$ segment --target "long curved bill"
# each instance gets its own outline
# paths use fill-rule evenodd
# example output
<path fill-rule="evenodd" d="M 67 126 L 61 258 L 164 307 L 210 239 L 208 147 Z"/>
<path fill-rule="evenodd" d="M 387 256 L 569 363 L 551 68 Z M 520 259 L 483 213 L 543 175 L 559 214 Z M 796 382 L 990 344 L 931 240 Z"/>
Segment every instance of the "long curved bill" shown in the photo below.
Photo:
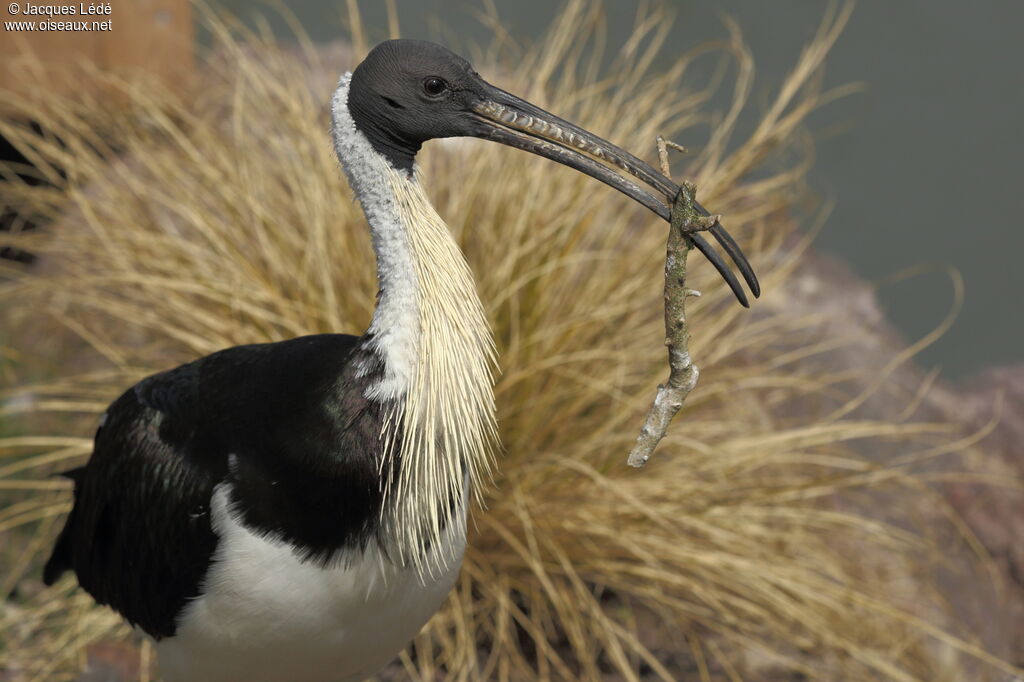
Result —
<path fill-rule="evenodd" d="M 489 85 L 488 96 L 474 106 L 474 112 L 482 125 L 477 136 L 531 152 L 581 171 L 622 192 L 666 220 L 670 220 L 670 206 L 681 188 L 644 161 L 601 138 L 500 89 Z M 736 243 L 719 222 L 708 230 L 734 262 L 755 297 L 760 295 L 760 285 L 749 262 Z M 718 252 L 699 233 L 691 233 L 689 237 L 725 280 L 740 303 L 749 308 L 746 293 L 734 274 Z M 639 185 L 612 168 L 625 172 L 643 182 L 650 190 Z M 697 203 L 696 208 L 705 215 L 711 214 Z"/>

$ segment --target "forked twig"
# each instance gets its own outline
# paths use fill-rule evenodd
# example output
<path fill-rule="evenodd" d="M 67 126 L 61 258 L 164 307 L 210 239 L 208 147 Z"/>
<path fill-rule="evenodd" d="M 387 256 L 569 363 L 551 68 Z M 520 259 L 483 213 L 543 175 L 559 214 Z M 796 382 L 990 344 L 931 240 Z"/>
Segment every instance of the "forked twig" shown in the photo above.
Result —
<path fill-rule="evenodd" d="M 669 424 L 697 383 L 700 370 L 693 362 L 688 349 L 689 334 L 685 311 L 685 301 L 689 296 L 699 297 L 701 292 L 686 288 L 687 256 L 694 244 L 688 235 L 693 232 L 710 228 L 720 216 L 701 216 L 695 206 L 696 186 L 684 181 L 673 203 L 666 253 L 664 296 L 665 300 L 665 324 L 670 374 L 666 383 L 658 386 L 657 393 L 633 448 L 626 462 L 633 467 L 644 466 L 667 431 Z M 671 177 L 668 160 L 668 147 L 685 152 L 682 147 L 659 136 L 657 141 L 662 170 L 666 177 Z"/>

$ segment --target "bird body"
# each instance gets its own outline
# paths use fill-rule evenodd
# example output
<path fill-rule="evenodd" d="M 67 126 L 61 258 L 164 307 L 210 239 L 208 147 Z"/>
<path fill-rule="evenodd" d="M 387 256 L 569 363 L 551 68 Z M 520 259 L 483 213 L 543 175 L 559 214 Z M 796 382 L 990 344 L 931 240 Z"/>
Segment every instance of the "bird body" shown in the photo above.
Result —
<path fill-rule="evenodd" d="M 77 475 L 76 506 L 47 568 L 47 577 L 64 562 L 74 568 L 83 587 L 154 637 L 167 681 L 306 680 L 321 682 L 364 679 L 396 655 L 441 604 L 457 575 L 465 543 L 465 498 L 460 499 L 454 516 L 422 558 L 422 570 L 412 561 L 395 561 L 382 539 L 382 498 L 376 478 L 378 462 L 371 459 L 343 462 L 337 472 L 329 461 L 332 454 L 375 453 L 384 416 L 372 400 L 358 399 L 367 383 L 354 378 L 360 338 L 320 334 L 279 343 L 233 348 L 144 380 L 113 403 L 97 436 L 95 451 L 86 470 Z M 315 368 L 342 377 L 337 392 L 303 370 Z M 309 394 L 306 405 L 289 405 L 299 385 Z M 281 461 L 279 466 L 264 466 L 263 455 Z M 239 392 L 217 392 L 218 385 L 230 385 Z M 286 442 L 296 431 L 307 436 Z"/>
<path fill-rule="evenodd" d="M 495 346 L 468 264 L 424 190 L 413 160 L 422 143 L 435 137 L 476 136 L 526 149 L 591 174 L 667 218 L 664 201 L 595 161 L 603 159 L 664 193 L 675 192 L 673 183 L 627 152 L 484 82 L 466 61 L 435 44 L 398 40 L 378 45 L 354 72 L 343 76 L 332 99 L 332 134 L 338 157 L 368 221 L 377 262 L 379 296 L 371 323 L 363 336 L 324 334 L 226 349 L 140 381 L 114 402 L 103 417 L 88 464 L 72 472 L 75 503 L 43 573 L 49 585 L 69 568 L 98 603 L 109 605 L 156 640 L 164 678 L 172 682 L 278 681 L 339 682 L 366 678 L 398 654 L 442 603 L 457 577 L 465 546 L 467 508 L 490 474 L 497 433 L 492 382 Z M 737 291 L 736 279 L 705 242 L 703 249 Z M 756 294 L 756 283 L 742 254 L 736 262 Z M 739 248 L 718 238 L 735 260 Z"/>

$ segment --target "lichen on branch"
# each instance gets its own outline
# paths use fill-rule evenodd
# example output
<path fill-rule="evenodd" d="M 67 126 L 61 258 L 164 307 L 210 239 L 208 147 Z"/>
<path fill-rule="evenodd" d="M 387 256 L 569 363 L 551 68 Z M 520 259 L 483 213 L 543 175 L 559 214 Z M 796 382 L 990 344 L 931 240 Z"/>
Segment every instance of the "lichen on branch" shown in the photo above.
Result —
<path fill-rule="evenodd" d="M 666 433 L 669 425 L 698 381 L 699 369 L 692 359 L 688 347 L 689 331 L 685 310 L 686 298 L 701 296 L 699 292 L 686 287 L 687 257 L 693 245 L 690 233 L 710 228 L 719 216 L 702 216 L 695 205 L 696 186 L 684 181 L 673 203 L 666 253 L 664 295 L 665 305 L 665 344 L 667 348 L 670 373 L 667 382 L 658 386 L 655 398 L 627 461 L 630 466 L 639 468 L 645 465 Z M 669 177 L 667 147 L 682 148 L 659 137 L 658 146 L 663 173 Z"/>

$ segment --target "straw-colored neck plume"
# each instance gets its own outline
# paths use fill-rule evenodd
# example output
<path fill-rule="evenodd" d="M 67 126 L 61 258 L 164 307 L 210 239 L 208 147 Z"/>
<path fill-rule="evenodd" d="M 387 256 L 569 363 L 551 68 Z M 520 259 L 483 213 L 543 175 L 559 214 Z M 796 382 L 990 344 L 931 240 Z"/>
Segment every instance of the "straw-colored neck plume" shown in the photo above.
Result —
<path fill-rule="evenodd" d="M 383 359 L 383 377 L 368 386 L 367 396 L 390 404 L 393 408 L 381 431 L 386 446 L 381 468 L 383 485 L 388 485 L 383 519 L 385 536 L 393 542 L 401 560 L 421 564 L 423 547 L 437 545 L 442 531 L 451 523 L 461 523 L 470 489 L 477 492 L 489 473 L 496 434 L 492 370 L 495 360 L 493 339 L 468 265 L 448 229 L 427 198 L 417 176 L 393 169 L 355 126 L 347 109 L 348 76 L 343 78 L 333 100 L 334 138 L 339 156 L 370 224 L 378 267 L 380 298 L 364 344 Z M 390 468 L 398 465 L 398 475 L 391 484 Z"/>

